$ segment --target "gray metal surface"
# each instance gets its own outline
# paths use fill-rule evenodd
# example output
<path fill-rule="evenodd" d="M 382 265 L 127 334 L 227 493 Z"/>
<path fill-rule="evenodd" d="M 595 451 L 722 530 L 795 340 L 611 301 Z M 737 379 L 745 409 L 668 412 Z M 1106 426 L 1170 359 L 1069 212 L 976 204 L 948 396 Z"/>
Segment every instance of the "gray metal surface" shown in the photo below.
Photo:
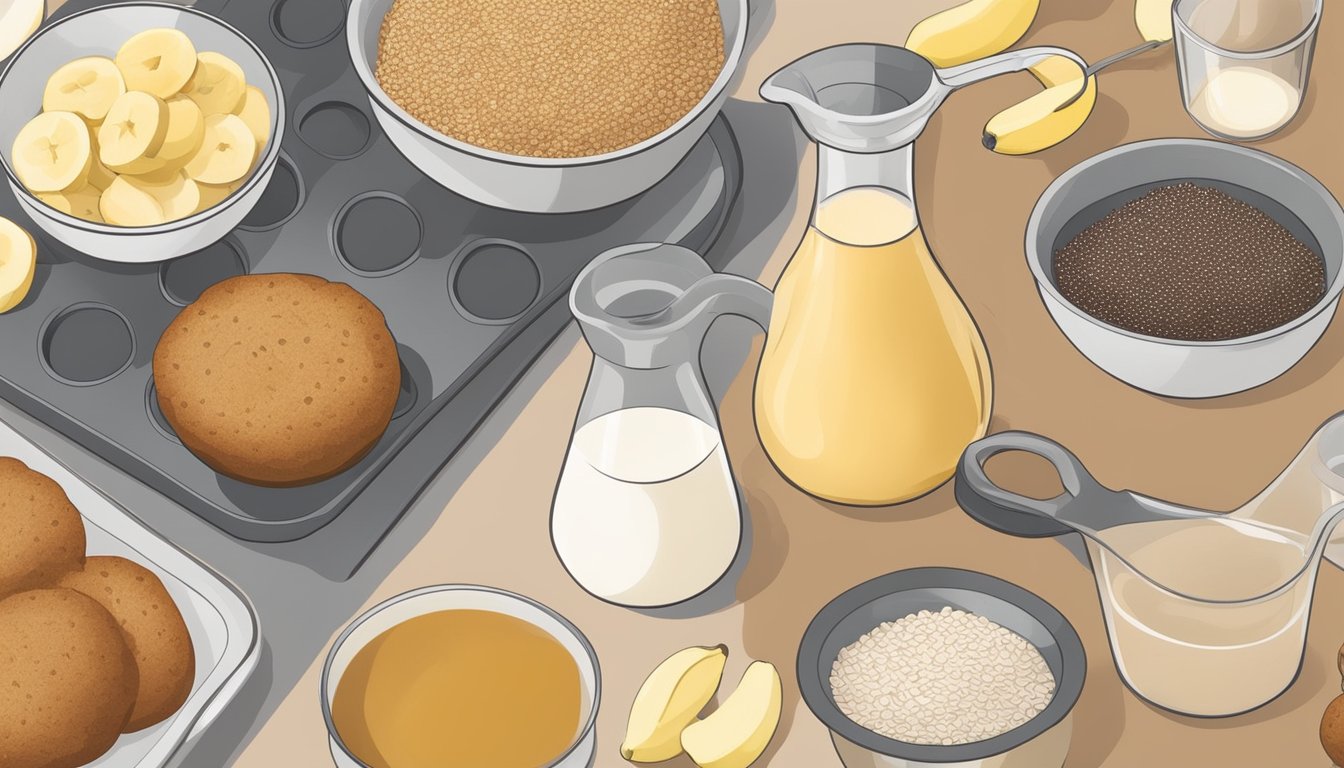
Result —
<path fill-rule="evenodd" d="M 670 176 L 643 196 L 605 209 L 562 216 L 524 214 L 477 206 L 421 176 L 379 132 L 338 33 L 345 13 L 342 0 L 202 0 L 194 6 L 234 24 L 266 51 L 281 78 L 292 112 L 280 163 L 264 198 L 236 232 L 200 253 L 160 265 L 114 265 L 89 259 L 43 237 L 34 294 L 0 326 L 0 396 L 233 536 L 258 543 L 270 555 L 301 563 L 332 579 L 347 579 L 515 381 L 570 319 L 563 298 L 580 267 L 603 250 L 635 240 L 669 241 L 703 252 L 718 238 L 737 194 L 742 173 L 736 142 L 724 118 Z M 361 464 L 332 479 L 302 488 L 268 490 L 216 475 L 179 443 L 155 406 L 150 364 L 157 337 L 181 308 L 212 283 L 241 272 L 307 272 L 352 285 L 381 307 L 400 346 L 404 388 L 391 427 Z M 0 192 L 0 214 L 25 222 L 8 190 Z M 103 4 L 95 0 L 73 0 L 56 17 Z"/>

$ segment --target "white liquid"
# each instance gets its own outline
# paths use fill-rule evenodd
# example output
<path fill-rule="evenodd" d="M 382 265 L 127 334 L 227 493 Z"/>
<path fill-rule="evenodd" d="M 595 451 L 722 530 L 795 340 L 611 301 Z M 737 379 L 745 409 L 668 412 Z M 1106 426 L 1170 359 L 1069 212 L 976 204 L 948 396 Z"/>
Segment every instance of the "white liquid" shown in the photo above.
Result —
<path fill-rule="evenodd" d="M 1290 531 L 1255 527 L 1232 519 L 1213 522 L 1166 521 L 1122 526 L 1106 531 L 1105 540 L 1148 578 L 1090 540 L 1089 545 L 1115 661 L 1131 688 L 1158 706 L 1193 715 L 1222 716 L 1249 711 L 1273 699 L 1291 685 L 1302 658 L 1315 578 L 1314 565 L 1281 592 L 1272 592 L 1295 578 L 1305 561 L 1303 537 Z M 1203 600 L 1192 600 L 1155 587 L 1152 581 Z"/>
<path fill-rule="evenodd" d="M 1219 70 L 1212 75 L 1204 88 L 1192 101 L 1189 109 L 1200 123 L 1222 134 L 1236 138 L 1250 138 L 1269 134 L 1289 122 L 1296 113 L 1301 97 L 1295 86 L 1271 72 L 1252 66 L 1233 66 Z"/>
<path fill-rule="evenodd" d="M 741 516 L 736 492 L 718 430 L 693 416 L 670 409 L 639 407 L 606 414 L 582 426 L 575 432 L 558 487 L 552 513 L 552 538 L 558 554 L 573 578 L 590 593 L 617 604 L 646 607 L 668 605 L 688 600 L 712 586 L 731 566 L 741 539 Z"/>

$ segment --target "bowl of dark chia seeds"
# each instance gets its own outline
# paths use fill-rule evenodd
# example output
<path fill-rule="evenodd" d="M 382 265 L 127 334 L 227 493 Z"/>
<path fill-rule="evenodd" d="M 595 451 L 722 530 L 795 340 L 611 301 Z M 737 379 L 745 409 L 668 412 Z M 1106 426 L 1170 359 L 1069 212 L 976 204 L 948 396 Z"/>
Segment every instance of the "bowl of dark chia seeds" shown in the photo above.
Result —
<path fill-rule="evenodd" d="M 1289 370 L 1315 345 L 1333 317 L 1344 285 L 1344 210 L 1323 185 L 1299 167 L 1261 151 L 1209 140 L 1164 139 L 1128 144 L 1090 158 L 1064 173 L 1045 190 L 1029 220 L 1025 242 L 1029 265 L 1049 314 L 1075 347 L 1100 368 L 1132 386 L 1166 397 L 1195 398 L 1222 396 L 1262 385 Z"/>

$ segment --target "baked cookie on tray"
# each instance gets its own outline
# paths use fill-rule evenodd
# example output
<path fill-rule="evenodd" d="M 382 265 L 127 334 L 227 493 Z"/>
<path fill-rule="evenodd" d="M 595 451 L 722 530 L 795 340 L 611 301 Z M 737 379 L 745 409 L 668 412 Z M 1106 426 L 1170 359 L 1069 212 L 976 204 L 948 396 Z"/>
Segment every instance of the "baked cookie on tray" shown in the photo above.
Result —
<path fill-rule="evenodd" d="M 53 588 L 21 592 L 0 600 L 0 715 L 0 764 L 8 768 L 47 768 L 85 765 L 106 752 L 118 739 L 136 700 L 138 680 L 136 663 L 114 618 L 95 600 L 71 589 Z"/>
<path fill-rule="evenodd" d="M 129 733 L 141 730 L 165 720 L 180 708 L 191 692 L 195 676 L 195 657 L 191 637 L 179 610 L 159 578 L 145 567 L 124 558 L 115 556 L 92 556 L 87 558 L 83 570 L 67 574 L 59 581 L 59 586 L 75 590 L 95 600 L 109 612 L 120 626 L 138 666 L 139 681 L 136 703 L 122 731 Z"/>
<path fill-rule="evenodd" d="M 18 591 L 48 585 L 65 573 L 83 567 L 86 541 L 82 518 L 61 487 L 53 480 L 11 457 L 0 457 L 0 543 L 4 544 L 0 556 L 0 598 Z"/>
<path fill-rule="evenodd" d="M 377 443 L 390 422 L 401 385 L 397 346 L 380 310 L 352 287 L 313 276 L 294 274 L 263 274 L 235 277 L 214 285 L 178 315 L 161 337 L 152 360 L 159 407 L 185 446 L 215 471 L 246 483 L 276 487 L 296 486 L 320 481 L 352 467 Z"/>

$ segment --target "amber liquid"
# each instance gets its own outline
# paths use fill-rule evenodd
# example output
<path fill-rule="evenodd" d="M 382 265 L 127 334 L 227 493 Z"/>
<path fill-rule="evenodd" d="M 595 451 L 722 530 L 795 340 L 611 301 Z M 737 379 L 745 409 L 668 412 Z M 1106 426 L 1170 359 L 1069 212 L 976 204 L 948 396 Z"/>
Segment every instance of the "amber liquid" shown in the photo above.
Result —
<path fill-rule="evenodd" d="M 898 503 L 925 494 L 949 479 L 965 446 L 984 435 L 990 413 L 991 379 L 986 350 L 975 324 L 932 258 L 916 219 L 912 201 L 895 191 L 863 186 L 837 193 L 821 203 L 807 234 L 776 287 L 773 317 L 757 379 L 755 408 L 759 434 L 773 462 L 793 483 L 815 496 L 842 503 L 868 506 Z"/>
<path fill-rule="evenodd" d="M 332 707 L 334 724 L 346 748 L 362 762 L 374 768 L 537 768 L 551 764 L 573 744 L 581 724 L 582 687 L 578 665 L 563 645 L 535 625 L 507 615 L 481 610 L 448 610 L 415 617 L 384 632 L 356 654 L 338 684 Z"/>

